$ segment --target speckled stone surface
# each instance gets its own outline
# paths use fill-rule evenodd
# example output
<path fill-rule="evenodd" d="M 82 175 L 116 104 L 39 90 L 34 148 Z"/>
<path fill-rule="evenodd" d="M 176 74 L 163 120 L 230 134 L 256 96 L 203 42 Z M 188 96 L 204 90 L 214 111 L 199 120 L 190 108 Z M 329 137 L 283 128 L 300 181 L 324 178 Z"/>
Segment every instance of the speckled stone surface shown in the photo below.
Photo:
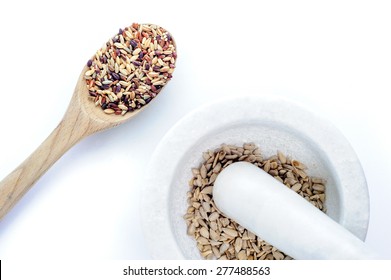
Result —
<path fill-rule="evenodd" d="M 191 112 L 174 125 L 161 141 L 155 151 L 148 167 L 148 174 L 143 185 L 142 212 L 143 228 L 153 259 L 200 259 L 195 241 L 186 235 L 186 225 L 182 217 L 186 211 L 186 193 L 189 189 L 188 182 L 191 178 L 191 167 L 198 167 L 202 159 L 202 152 L 219 147 L 222 143 L 240 145 L 246 142 L 253 142 L 260 147 L 264 156 L 274 155 L 278 150 L 301 161 L 308 167 L 307 174 L 327 179 L 326 200 L 327 214 L 358 237 L 364 241 L 367 232 L 369 216 L 369 198 L 365 177 L 357 156 L 344 136 L 329 122 L 318 117 L 310 111 L 291 101 L 269 97 L 249 96 L 225 100 L 205 105 Z"/>

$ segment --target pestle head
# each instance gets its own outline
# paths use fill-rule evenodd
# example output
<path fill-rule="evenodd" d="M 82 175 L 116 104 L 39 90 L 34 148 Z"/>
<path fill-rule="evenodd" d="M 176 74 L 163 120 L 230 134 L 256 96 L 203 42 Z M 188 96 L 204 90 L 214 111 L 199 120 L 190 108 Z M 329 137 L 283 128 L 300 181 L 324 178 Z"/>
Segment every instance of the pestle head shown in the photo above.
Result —
<path fill-rule="evenodd" d="M 299 195 L 259 168 L 248 162 L 237 162 L 226 167 L 217 177 L 214 184 L 213 195 L 216 206 L 227 216 L 234 220 L 266 241 L 292 257 L 296 259 L 373 259 L 377 256 L 367 248 L 366 244 L 330 218 Z"/>

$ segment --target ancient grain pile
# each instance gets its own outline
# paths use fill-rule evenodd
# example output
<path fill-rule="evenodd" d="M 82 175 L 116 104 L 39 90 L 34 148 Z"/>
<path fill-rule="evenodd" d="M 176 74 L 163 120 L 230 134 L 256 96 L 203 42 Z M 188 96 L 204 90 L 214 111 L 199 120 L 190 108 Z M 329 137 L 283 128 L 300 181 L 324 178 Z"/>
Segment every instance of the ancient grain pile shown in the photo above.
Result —
<path fill-rule="evenodd" d="M 109 40 L 87 63 L 87 70 L 84 76 L 90 96 L 96 106 L 100 106 L 107 114 L 125 115 L 127 112 L 131 112 L 138 109 L 147 104 L 159 93 L 162 88 L 172 77 L 177 56 L 174 42 L 170 34 L 164 28 L 151 24 L 139 24 L 135 23 L 130 26 L 119 30 L 118 34 Z"/>
<path fill-rule="evenodd" d="M 257 236 L 243 227 L 223 215 L 214 204 L 212 192 L 215 179 L 221 170 L 231 164 L 238 161 L 245 161 L 250 162 L 262 169 L 300 195 L 322 211 L 326 211 L 324 206 L 325 198 L 325 181 L 320 178 L 311 177 L 306 174 L 306 166 L 297 160 L 292 159 L 279 152 L 270 158 L 264 159 L 259 148 L 252 143 L 246 143 L 241 147 L 223 144 L 220 148 L 214 151 L 208 151 L 203 154 L 203 161 L 199 168 L 192 169 L 193 176 L 189 183 L 190 189 L 187 195 L 188 199 L 187 213 L 183 216 L 187 224 L 187 233 L 195 239 L 201 256 L 208 259 L 271 260 L 292 259 L 290 257 L 264 241 L 261 237 Z"/>

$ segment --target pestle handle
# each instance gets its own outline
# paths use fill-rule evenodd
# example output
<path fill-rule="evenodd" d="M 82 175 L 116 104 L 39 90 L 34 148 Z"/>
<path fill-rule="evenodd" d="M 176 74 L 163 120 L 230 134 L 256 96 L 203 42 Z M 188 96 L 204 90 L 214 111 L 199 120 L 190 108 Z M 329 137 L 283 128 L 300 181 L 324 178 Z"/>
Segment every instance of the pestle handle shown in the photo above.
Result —
<path fill-rule="evenodd" d="M 377 259 L 376 254 L 369 249 L 367 245 L 354 235 L 304 199 L 299 195 L 259 168 L 250 163 L 244 162 L 238 162 L 226 167 L 218 176 L 214 184 L 213 196 L 217 207 L 226 215 L 274 246 L 296 259 Z"/>

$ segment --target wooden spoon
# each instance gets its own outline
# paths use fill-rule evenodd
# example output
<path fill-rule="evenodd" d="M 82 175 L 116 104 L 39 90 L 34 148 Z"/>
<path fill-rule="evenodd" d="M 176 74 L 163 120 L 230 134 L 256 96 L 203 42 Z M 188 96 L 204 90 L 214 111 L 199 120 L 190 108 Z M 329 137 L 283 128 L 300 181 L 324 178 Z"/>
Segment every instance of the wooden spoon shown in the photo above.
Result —
<path fill-rule="evenodd" d="M 129 112 L 122 116 L 111 114 L 106 114 L 99 106 L 95 106 L 94 102 L 89 99 L 89 94 L 84 77 L 85 72 L 89 69 L 86 65 L 79 76 L 71 101 L 63 118 L 59 124 L 43 143 L 22 163 L 12 172 L 0 182 L 0 221 L 31 187 L 62 155 L 80 140 L 96 132 L 117 126 L 132 118 L 147 107 L 147 104 L 135 111 Z"/>

